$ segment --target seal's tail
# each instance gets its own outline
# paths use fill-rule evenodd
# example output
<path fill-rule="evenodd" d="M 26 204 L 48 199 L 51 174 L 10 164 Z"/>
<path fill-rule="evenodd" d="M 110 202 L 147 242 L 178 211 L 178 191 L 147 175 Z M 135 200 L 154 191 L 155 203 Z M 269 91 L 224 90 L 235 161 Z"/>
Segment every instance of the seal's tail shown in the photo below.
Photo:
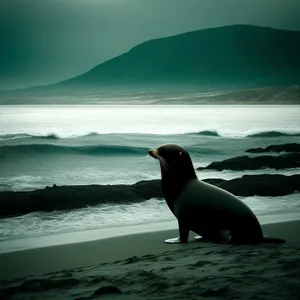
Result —
<path fill-rule="evenodd" d="M 285 243 L 287 242 L 283 239 L 271 237 L 265 236 L 263 237 L 263 241 L 261 242 L 266 243 Z"/>

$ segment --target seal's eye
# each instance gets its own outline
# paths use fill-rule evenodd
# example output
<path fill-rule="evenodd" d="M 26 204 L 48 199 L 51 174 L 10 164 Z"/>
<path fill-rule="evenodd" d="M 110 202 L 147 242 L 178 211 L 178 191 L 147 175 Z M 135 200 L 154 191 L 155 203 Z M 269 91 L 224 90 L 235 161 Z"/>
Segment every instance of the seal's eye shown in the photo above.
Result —
<path fill-rule="evenodd" d="M 182 152 L 179 152 L 180 157 L 182 154 Z"/>

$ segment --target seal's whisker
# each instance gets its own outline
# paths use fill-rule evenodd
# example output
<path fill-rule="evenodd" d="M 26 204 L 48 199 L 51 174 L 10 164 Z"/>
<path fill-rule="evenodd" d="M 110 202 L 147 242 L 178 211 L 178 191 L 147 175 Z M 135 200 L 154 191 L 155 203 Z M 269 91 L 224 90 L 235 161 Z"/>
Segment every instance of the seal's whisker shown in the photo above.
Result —
<path fill-rule="evenodd" d="M 166 172 L 167 174 L 168 170 L 165 164 L 162 164 L 162 169 L 165 174 Z"/>
<path fill-rule="evenodd" d="M 168 172 L 169 171 L 169 167 L 165 159 L 161 157 L 160 160 L 161 165 L 162 169 L 164 172 Z"/>
<path fill-rule="evenodd" d="M 167 163 L 165 163 L 165 171 L 168 172 L 169 171 L 169 167 Z"/>

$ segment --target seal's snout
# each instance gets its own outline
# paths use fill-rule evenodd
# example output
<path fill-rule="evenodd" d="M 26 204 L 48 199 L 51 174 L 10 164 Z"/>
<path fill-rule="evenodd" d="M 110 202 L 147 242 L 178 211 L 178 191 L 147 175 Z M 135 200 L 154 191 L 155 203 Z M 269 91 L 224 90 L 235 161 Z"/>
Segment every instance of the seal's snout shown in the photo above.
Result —
<path fill-rule="evenodd" d="M 150 149 L 148 152 L 150 156 L 156 159 L 158 158 L 158 154 L 156 149 Z"/>

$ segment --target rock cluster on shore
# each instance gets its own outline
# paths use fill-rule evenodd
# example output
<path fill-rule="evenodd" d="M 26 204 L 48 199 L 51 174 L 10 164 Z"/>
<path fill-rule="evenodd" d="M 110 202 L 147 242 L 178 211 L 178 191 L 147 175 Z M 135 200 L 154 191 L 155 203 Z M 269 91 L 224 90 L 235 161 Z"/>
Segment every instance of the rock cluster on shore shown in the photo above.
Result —
<path fill-rule="evenodd" d="M 286 143 L 288 144 L 275 145 L 271 145 L 265 148 L 252 148 L 245 151 L 246 152 L 250 153 L 254 153 L 273 152 L 300 152 L 300 144 L 294 143 Z"/>
<path fill-rule="evenodd" d="M 273 168 L 277 170 L 281 169 L 290 168 L 295 168 L 300 167 L 300 153 L 296 153 L 292 152 L 292 153 L 285 154 L 277 156 L 267 155 L 257 157 L 241 156 L 232 158 L 219 162 L 213 162 L 206 167 L 199 167 L 198 170 L 203 170 L 212 169 L 220 171 L 225 170 L 232 170 L 236 171 L 241 170 L 255 170 L 263 168 Z"/>
<path fill-rule="evenodd" d="M 106 203 L 114 204 L 140 202 L 154 198 L 162 198 L 161 180 L 152 180 L 148 181 L 141 181 L 131 185 L 100 185 L 78 186 L 56 186 L 39 190 L 26 192 L 0 192 L 0 217 L 24 214 L 36 211 L 49 211 L 74 209 Z M 230 180 L 216 179 L 204 179 L 204 181 L 222 188 L 238 196 L 251 196 L 255 195 L 266 196 L 280 196 L 289 194 L 300 190 L 300 174 L 290 176 L 261 174 L 263 175 L 245 175 L 240 178 Z"/>
<path fill-rule="evenodd" d="M 288 153 L 276 156 L 274 155 L 266 155 L 254 157 L 250 157 L 245 155 L 228 159 L 218 162 L 213 162 L 205 167 L 200 167 L 196 170 L 203 170 L 212 169 L 220 171 L 225 170 L 255 170 L 263 168 L 273 168 L 277 170 L 281 169 L 290 168 L 300 168 L 300 144 L 294 143 L 289 143 L 287 144 L 275 145 L 271 145 L 265 148 L 254 148 L 246 150 L 245 152 L 250 153 L 277 152 L 288 152 Z"/>

